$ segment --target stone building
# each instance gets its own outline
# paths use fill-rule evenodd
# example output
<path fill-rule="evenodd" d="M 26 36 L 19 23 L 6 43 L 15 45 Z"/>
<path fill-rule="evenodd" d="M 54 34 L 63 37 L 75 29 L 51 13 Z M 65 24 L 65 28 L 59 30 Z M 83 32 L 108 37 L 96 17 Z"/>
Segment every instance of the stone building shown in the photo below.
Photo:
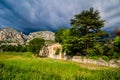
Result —
<path fill-rule="evenodd" d="M 45 45 L 42 49 L 41 51 L 40 49 L 39 55 L 41 56 L 53 58 L 58 59 L 64 59 L 65 54 L 63 53 L 62 52 L 62 45 L 58 43 L 54 43 L 54 44 Z M 56 54 L 56 50 L 59 49 L 60 49 L 59 54 Z"/>

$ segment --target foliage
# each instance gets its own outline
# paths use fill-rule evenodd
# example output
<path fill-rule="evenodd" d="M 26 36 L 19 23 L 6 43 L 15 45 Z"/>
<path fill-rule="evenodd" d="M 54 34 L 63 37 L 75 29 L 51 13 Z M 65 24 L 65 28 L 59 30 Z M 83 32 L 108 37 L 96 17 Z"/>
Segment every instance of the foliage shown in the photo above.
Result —
<path fill-rule="evenodd" d="M 27 50 L 27 46 L 23 45 L 15 45 L 17 46 L 13 45 L 2 45 L 0 48 L 3 52 L 6 51 L 12 52 L 10 51 L 19 52 L 26 52 Z"/>
<path fill-rule="evenodd" d="M 113 46 L 113 50 L 114 52 L 112 54 L 112 58 L 119 58 L 120 60 L 120 36 L 116 36 L 113 42 L 114 48 Z"/>
<path fill-rule="evenodd" d="M 86 56 L 84 55 L 98 55 L 95 53 L 96 49 L 94 49 L 94 44 L 95 42 L 99 42 L 102 41 L 105 36 L 109 36 L 110 35 L 106 32 L 101 30 L 101 29 L 104 25 L 104 19 L 103 21 L 99 15 L 99 14 L 98 10 L 94 10 L 93 8 L 88 9 L 90 10 L 85 10 L 83 11 L 79 14 L 75 15 L 75 18 L 70 20 L 72 21 L 71 22 L 72 28 L 68 29 L 69 30 L 69 34 L 68 32 L 66 37 L 68 38 L 62 38 L 63 46 L 64 51 L 65 51 L 70 55 L 75 55 L 77 54 Z M 65 31 L 60 35 L 63 36 L 65 35 L 61 35 L 64 33 L 67 31 Z"/>
<path fill-rule="evenodd" d="M 103 59 L 108 62 L 109 60 L 110 62 L 110 58 L 107 56 L 102 56 Z"/>
<path fill-rule="evenodd" d="M 84 64 L 73 63 L 75 62 L 64 61 L 42 58 L 31 59 L 31 57 L 26 57 L 22 56 L 29 53 L 24 53 L 23 55 L 19 54 L 15 53 L 3 53 L 1 54 L 0 55 L 0 80 L 110 80 L 119 80 L 120 78 L 120 69 L 118 68 L 114 68 L 106 67 L 91 65 L 91 66 L 88 64 L 84 65 L 84 66 L 84 67 L 80 67 Z M 94 67 L 95 68 L 91 69 L 86 68 L 85 66 Z M 15 55 L 16 54 L 18 55 Z M 2 58 L 3 57 L 5 58 Z"/>
<path fill-rule="evenodd" d="M 100 28 L 104 26 L 104 20 L 101 20 L 101 18 L 99 14 L 98 10 L 94 10 L 94 8 L 90 8 L 89 10 L 84 10 L 79 14 L 75 15 L 75 18 L 73 19 L 71 19 L 71 23 L 73 27 L 73 30 L 74 28 L 76 32 L 74 33 L 78 33 L 75 35 L 83 36 L 91 32 L 97 32 L 101 29 Z"/>
<path fill-rule="evenodd" d="M 100 29 L 104 26 L 104 20 L 101 19 L 99 15 L 99 13 L 96 9 L 96 11 L 92 8 L 88 9 L 90 10 L 84 10 L 82 13 L 75 15 L 75 18 L 71 20 L 72 28 L 64 30 L 63 29 L 57 32 L 57 34 L 61 34 L 59 36 L 60 38 L 59 39 L 62 44 L 63 48 L 63 52 L 64 50 L 67 54 L 68 55 L 72 55 L 72 56 L 76 55 L 87 56 L 103 56 L 103 58 L 107 59 L 106 56 L 108 56 L 108 58 L 117 58 L 119 57 L 118 53 L 120 52 L 119 49 L 119 38 L 116 38 L 114 41 L 114 47 L 110 47 L 110 45 L 112 45 L 108 37 L 110 37 L 110 34 L 107 32 Z"/>
<path fill-rule="evenodd" d="M 60 48 L 56 48 L 58 49 L 56 50 L 55 55 L 58 55 L 60 52 Z"/>
<path fill-rule="evenodd" d="M 114 44 L 116 47 L 120 47 L 120 37 L 118 36 L 117 37 L 116 36 L 114 40 Z"/>
<path fill-rule="evenodd" d="M 99 14 L 99 11 L 92 8 L 88 9 L 90 10 L 84 10 L 79 14 L 75 15 L 75 16 L 72 20 L 71 18 L 71 23 L 72 27 L 68 29 L 61 29 L 59 30 L 55 33 L 56 41 L 57 42 L 61 43 L 63 47 L 63 53 L 64 51 L 68 54 L 66 55 L 75 56 L 73 55 L 90 56 L 88 57 L 96 56 L 100 56 L 106 59 L 107 60 L 114 58 L 120 59 L 120 48 L 119 50 L 120 44 L 120 38 L 119 33 L 120 35 L 120 30 L 116 27 L 114 31 L 114 34 L 115 38 L 113 42 L 112 40 L 112 36 L 107 32 L 103 30 L 100 29 L 103 27 L 104 27 L 104 20 L 102 20 Z"/>
<path fill-rule="evenodd" d="M 63 33 L 65 30 L 66 29 L 62 28 L 58 30 L 55 34 L 55 41 L 61 43 L 62 43 L 63 37 L 62 39 Z"/>
<path fill-rule="evenodd" d="M 65 39 L 63 45 L 63 49 L 68 55 L 72 55 L 72 56 L 77 54 L 78 52 L 78 56 L 79 55 L 83 54 L 79 51 L 82 51 L 80 50 L 84 48 L 84 43 L 80 38 L 76 37 L 69 36 L 69 38 Z"/>
<path fill-rule="evenodd" d="M 85 55 L 92 56 L 96 56 L 96 52 L 95 49 L 88 48 L 88 50 L 87 48 L 84 52 L 87 54 Z"/>
<path fill-rule="evenodd" d="M 38 54 L 39 52 L 45 44 L 45 40 L 41 38 L 34 38 L 34 39 L 30 41 L 28 47 L 30 52 L 32 52 L 34 54 Z"/>

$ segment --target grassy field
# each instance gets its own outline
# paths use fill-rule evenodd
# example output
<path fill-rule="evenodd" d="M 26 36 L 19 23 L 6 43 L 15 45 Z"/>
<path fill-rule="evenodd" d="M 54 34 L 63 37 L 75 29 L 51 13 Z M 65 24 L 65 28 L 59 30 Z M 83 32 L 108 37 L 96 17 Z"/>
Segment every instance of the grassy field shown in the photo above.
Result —
<path fill-rule="evenodd" d="M 120 80 L 120 69 L 116 68 L 112 68 L 99 66 L 87 64 L 81 64 L 69 61 L 57 60 L 46 58 L 33 58 L 31 57 L 31 53 L 27 52 L 23 53 L 9 52 L 3 52 L 5 53 L 0 53 L 0 80 Z"/>

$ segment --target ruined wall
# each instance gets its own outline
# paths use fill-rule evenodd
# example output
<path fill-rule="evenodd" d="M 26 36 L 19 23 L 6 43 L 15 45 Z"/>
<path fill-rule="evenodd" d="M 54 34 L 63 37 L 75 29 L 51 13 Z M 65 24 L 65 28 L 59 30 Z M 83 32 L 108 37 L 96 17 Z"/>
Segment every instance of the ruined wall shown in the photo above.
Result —
<path fill-rule="evenodd" d="M 46 46 L 45 45 L 41 51 L 40 51 L 39 55 L 41 56 L 45 56 L 56 59 L 62 59 L 64 56 L 64 54 L 62 54 L 62 45 L 58 44 L 60 43 L 56 43 L 54 44 L 50 44 Z M 60 52 L 57 56 L 55 53 L 58 48 L 60 49 Z"/>
<path fill-rule="evenodd" d="M 62 51 L 61 53 L 62 49 L 62 46 L 58 43 L 54 44 L 48 46 L 49 53 L 48 57 L 57 59 L 61 59 L 62 57 L 61 58 Z M 61 50 L 59 54 L 57 56 L 55 53 L 58 48 Z"/>
<path fill-rule="evenodd" d="M 77 56 L 73 56 L 75 57 L 71 58 L 72 61 L 81 63 L 85 63 L 98 65 L 105 66 L 113 67 L 117 67 L 120 68 L 120 60 L 117 60 L 113 59 L 108 62 L 104 60 L 101 58 L 97 59 L 99 60 L 88 59 L 85 57 Z"/>
<path fill-rule="evenodd" d="M 42 53 L 48 54 L 46 56 L 50 58 L 57 59 L 71 60 L 72 61 L 81 63 L 85 63 L 99 65 L 103 66 L 116 67 L 120 68 L 120 60 L 117 60 L 113 59 L 108 62 L 104 60 L 101 58 L 100 58 L 97 60 L 89 59 L 85 57 L 77 56 L 69 57 L 71 56 L 64 55 L 67 53 L 62 53 L 62 44 L 61 46 L 59 43 L 54 43 L 56 44 L 51 44 L 47 46 L 44 46 L 43 49 L 39 52 Z M 61 50 L 59 54 L 57 56 L 55 53 L 58 48 L 60 48 Z M 45 49 L 44 50 L 45 47 L 47 48 Z M 49 53 L 44 53 L 46 52 L 47 52 Z"/>

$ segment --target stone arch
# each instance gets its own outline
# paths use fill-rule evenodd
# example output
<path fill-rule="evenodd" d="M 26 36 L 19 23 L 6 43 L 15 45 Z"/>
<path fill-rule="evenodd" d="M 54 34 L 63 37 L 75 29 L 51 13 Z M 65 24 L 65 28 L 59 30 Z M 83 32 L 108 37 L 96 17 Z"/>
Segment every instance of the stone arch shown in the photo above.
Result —
<path fill-rule="evenodd" d="M 48 45 L 45 45 L 42 49 L 41 51 L 40 49 L 39 55 L 45 57 L 46 57 L 50 54 L 49 53 Z"/>

